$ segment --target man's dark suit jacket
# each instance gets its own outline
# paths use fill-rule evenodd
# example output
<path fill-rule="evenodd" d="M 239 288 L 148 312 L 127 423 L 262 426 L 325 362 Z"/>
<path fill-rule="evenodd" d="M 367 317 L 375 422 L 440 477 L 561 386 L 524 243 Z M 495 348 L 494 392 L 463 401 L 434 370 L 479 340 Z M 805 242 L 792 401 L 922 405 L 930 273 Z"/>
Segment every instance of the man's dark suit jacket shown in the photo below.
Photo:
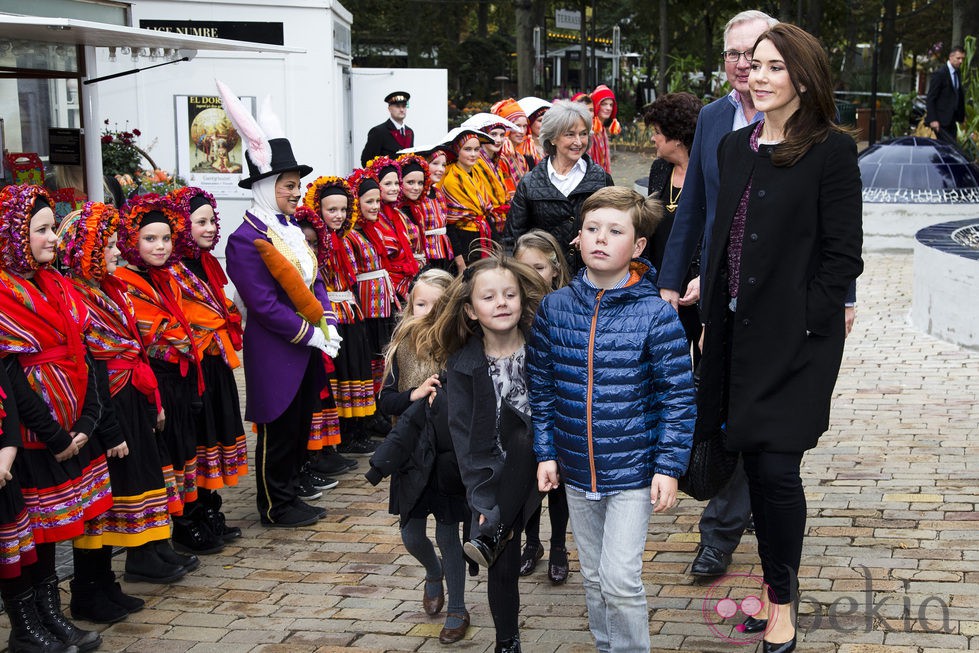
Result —
<path fill-rule="evenodd" d="M 932 74 L 926 98 L 927 114 L 926 122 L 938 121 L 941 126 L 942 130 L 947 130 L 965 119 L 964 91 L 960 82 L 958 90 L 954 87 L 949 68 L 947 62 Z M 961 71 L 959 76 L 961 81 Z"/>
<path fill-rule="evenodd" d="M 365 167 L 369 160 L 382 155 L 393 157 L 399 150 L 412 147 L 414 143 L 414 135 L 411 128 L 405 125 L 405 135 L 403 139 L 404 144 L 400 144 L 394 135 L 398 129 L 391 119 L 374 127 L 369 131 L 367 141 L 361 155 L 361 165 Z"/>

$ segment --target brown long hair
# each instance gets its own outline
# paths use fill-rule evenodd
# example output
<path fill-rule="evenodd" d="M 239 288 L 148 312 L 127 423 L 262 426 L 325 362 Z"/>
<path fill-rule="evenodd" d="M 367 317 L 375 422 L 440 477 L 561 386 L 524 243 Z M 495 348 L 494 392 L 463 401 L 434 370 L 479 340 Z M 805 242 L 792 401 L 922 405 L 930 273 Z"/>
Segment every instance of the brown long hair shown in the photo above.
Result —
<path fill-rule="evenodd" d="M 440 307 L 441 302 L 437 300 L 429 313 L 425 315 L 414 315 L 413 305 L 415 289 L 420 285 L 427 285 L 441 289 L 444 293 L 454 279 L 449 272 L 439 269 L 431 268 L 420 273 L 415 280 L 402 316 L 384 353 L 384 376 L 386 380 L 393 371 L 393 365 L 400 348 L 406 348 L 408 352 L 427 364 L 430 363 L 429 351 L 418 346 L 426 331 L 430 330 L 436 316 L 436 309 Z M 438 373 L 438 368 L 431 366 L 430 373 Z"/>
<path fill-rule="evenodd" d="M 434 325 L 418 342 L 418 347 L 430 349 L 437 368 L 442 369 L 451 355 L 463 347 L 470 338 L 481 333 L 478 321 L 468 318 L 464 309 L 465 305 L 470 304 L 475 280 L 482 273 L 492 270 L 508 271 L 514 275 L 518 283 L 521 301 L 521 315 L 519 327 L 524 333 L 528 333 L 541 299 L 549 290 L 537 271 L 509 256 L 494 251 L 487 257 L 479 260 L 466 268 L 462 275 L 456 278 L 443 295 L 433 311 L 436 315 Z"/>
<path fill-rule="evenodd" d="M 825 141 L 831 131 L 849 132 L 834 124 L 836 112 L 831 71 L 827 54 L 818 40 L 800 27 L 789 23 L 778 23 L 759 36 L 754 45 L 753 50 L 764 40 L 769 40 L 780 54 L 800 101 L 799 108 L 787 121 L 785 127 L 785 139 L 774 151 L 771 158 L 773 164 L 779 166 L 791 166 L 804 156 L 814 144 Z"/>

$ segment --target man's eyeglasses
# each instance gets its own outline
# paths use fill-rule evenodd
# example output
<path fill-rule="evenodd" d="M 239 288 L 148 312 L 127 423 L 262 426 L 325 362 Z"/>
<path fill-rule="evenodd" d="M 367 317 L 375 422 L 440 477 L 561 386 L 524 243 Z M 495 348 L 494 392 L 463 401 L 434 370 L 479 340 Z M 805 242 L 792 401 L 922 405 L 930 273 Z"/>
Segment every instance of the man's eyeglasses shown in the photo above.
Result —
<path fill-rule="evenodd" d="M 743 55 L 745 61 L 750 63 L 752 52 L 751 50 L 746 51 L 726 50 L 722 52 L 724 60 L 731 63 L 737 63 Z"/>

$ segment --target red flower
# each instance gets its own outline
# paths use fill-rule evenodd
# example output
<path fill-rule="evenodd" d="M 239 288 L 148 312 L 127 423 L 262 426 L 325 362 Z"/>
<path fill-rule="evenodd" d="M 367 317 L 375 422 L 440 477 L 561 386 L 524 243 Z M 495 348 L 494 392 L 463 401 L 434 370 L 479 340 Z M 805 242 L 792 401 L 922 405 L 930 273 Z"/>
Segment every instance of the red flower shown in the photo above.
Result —
<path fill-rule="evenodd" d="M 141 136 L 141 132 L 139 129 L 135 128 L 132 131 L 133 134 L 138 137 L 139 136 Z"/>
<path fill-rule="evenodd" d="M 101 137 L 101 141 L 103 144 L 107 144 L 111 143 L 113 139 L 111 135 L 106 134 Z"/>
<path fill-rule="evenodd" d="M 125 131 L 127 132 L 122 132 L 121 136 L 122 134 L 123 139 L 130 139 L 134 136 L 131 132 Z"/>

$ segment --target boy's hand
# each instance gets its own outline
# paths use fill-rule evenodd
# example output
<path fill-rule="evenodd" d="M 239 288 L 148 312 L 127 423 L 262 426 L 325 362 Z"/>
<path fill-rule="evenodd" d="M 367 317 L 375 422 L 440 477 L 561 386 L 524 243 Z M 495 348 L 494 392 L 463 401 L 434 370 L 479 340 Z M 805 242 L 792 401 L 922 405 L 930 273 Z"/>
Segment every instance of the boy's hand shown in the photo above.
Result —
<path fill-rule="evenodd" d="M 559 487 L 560 481 L 557 462 L 553 460 L 548 461 L 539 462 L 537 473 L 538 488 L 540 492 L 548 492 Z"/>
<path fill-rule="evenodd" d="M 654 513 L 664 512 L 676 505 L 677 499 L 678 483 L 677 479 L 661 474 L 655 474 L 652 480 L 650 492 L 651 503 L 654 505 Z M 537 475 L 540 476 L 540 470 Z"/>

